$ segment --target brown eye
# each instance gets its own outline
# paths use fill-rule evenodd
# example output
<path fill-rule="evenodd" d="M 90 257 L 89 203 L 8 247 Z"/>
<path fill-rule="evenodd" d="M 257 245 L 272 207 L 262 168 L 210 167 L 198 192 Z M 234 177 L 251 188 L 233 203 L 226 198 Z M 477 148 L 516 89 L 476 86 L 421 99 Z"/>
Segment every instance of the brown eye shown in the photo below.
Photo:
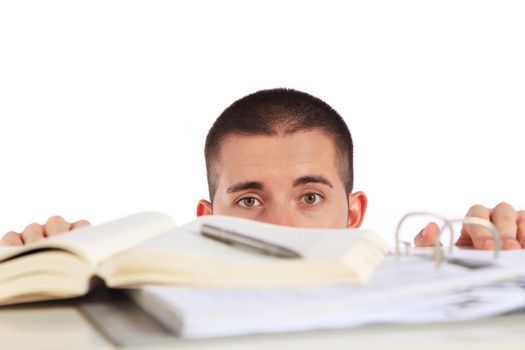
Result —
<path fill-rule="evenodd" d="M 240 206 L 244 208 L 251 208 L 261 204 L 260 203 L 260 202 L 257 198 L 253 197 L 246 197 L 241 199 L 236 203 Z"/>
<path fill-rule="evenodd" d="M 247 198 L 243 199 L 243 204 L 247 207 L 252 207 L 255 203 L 255 198 L 251 197 L 249 198 Z"/>
<path fill-rule="evenodd" d="M 302 198 L 304 203 L 308 204 L 309 205 L 314 205 L 319 204 L 320 198 L 321 200 L 321 195 L 320 195 L 316 193 L 306 193 Z"/>

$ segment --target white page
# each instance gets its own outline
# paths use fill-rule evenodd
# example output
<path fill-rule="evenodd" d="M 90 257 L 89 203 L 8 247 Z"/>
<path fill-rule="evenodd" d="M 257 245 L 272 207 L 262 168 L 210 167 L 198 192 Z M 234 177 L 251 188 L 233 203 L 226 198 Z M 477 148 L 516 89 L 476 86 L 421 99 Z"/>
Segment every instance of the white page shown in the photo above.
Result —
<path fill-rule="evenodd" d="M 504 287 L 500 286 L 481 286 L 462 291 L 456 291 L 427 295 L 423 297 L 412 298 L 386 304 L 358 306 L 304 315 L 284 317 L 280 315 L 273 317 L 245 313 L 243 317 L 218 321 L 201 320 L 197 322 L 188 318 L 180 335 L 190 338 L 196 338 L 220 336 L 229 336 L 256 333 L 300 331 L 322 329 L 333 329 L 353 327 L 376 323 L 394 323 L 417 324 L 431 322 L 453 322 L 477 319 L 497 315 L 525 307 L 525 292 L 523 288 L 512 284 L 508 284 Z"/>
<path fill-rule="evenodd" d="M 394 261 L 394 257 L 388 256 L 365 286 L 357 287 L 254 289 L 203 289 L 160 287 L 147 287 L 134 294 L 135 299 L 147 310 L 172 326 L 184 323 L 189 332 L 194 329 L 216 328 L 225 330 L 232 329 L 242 330 L 249 326 L 252 332 L 268 330 L 268 324 L 274 324 L 278 321 L 282 329 L 291 330 L 330 324 L 330 327 L 338 326 L 331 321 L 339 319 L 335 316 L 342 310 L 349 311 L 365 307 L 379 307 L 379 312 L 395 303 L 418 298 L 424 301 L 424 296 L 441 294 L 471 286 L 481 285 L 525 273 L 525 264 L 521 264 L 521 270 L 517 272 L 506 268 L 492 267 L 481 270 L 473 270 L 449 264 L 444 265 L 440 271 L 436 271 L 434 263 L 428 259 L 417 257 L 407 257 L 398 262 Z M 514 308 L 519 303 L 514 290 L 512 296 L 508 300 Z M 349 317 L 343 317 L 342 325 L 347 325 L 353 322 Z M 488 314 L 490 310 L 480 310 L 480 314 Z M 502 304 L 500 310 L 507 310 L 508 306 Z M 399 313 L 392 313 L 394 318 L 400 318 Z M 432 306 L 423 303 L 423 307 Z"/>
<path fill-rule="evenodd" d="M 113 255 L 117 252 L 125 250 L 153 237 L 174 227 L 175 223 L 172 218 L 165 214 L 156 212 L 141 212 L 98 225 L 89 227 L 80 228 L 64 234 L 53 236 L 41 241 L 19 248 L 15 248 L 11 247 L 0 249 L 0 261 L 24 252 L 42 248 L 63 248 L 72 251 L 93 264 Z"/>
<path fill-rule="evenodd" d="M 199 234 L 200 227 L 204 223 L 231 230 L 256 238 L 290 248 L 298 252 L 306 259 L 332 259 L 342 256 L 360 244 L 365 244 L 379 256 L 383 256 L 390 249 L 386 244 L 375 232 L 368 230 L 332 229 L 314 229 L 294 228 L 263 223 L 240 218 L 214 215 L 201 217 L 183 226 L 176 228 L 141 245 L 137 250 L 166 251 L 175 251 L 180 254 L 185 254 L 193 256 L 216 257 L 235 260 L 241 259 L 246 260 L 275 260 L 275 258 L 239 249 L 203 236 Z"/>
<path fill-rule="evenodd" d="M 500 266 L 512 266 L 516 264 L 523 263 L 525 262 L 525 249 L 511 250 L 500 251 L 498 256 L 495 256 L 494 251 L 487 250 L 465 249 L 454 249 L 452 253 L 446 255 L 450 257 L 462 259 L 466 261 L 470 260 L 474 262 L 476 261 L 485 262 L 491 263 Z"/>
<path fill-rule="evenodd" d="M 11 256 L 20 252 L 20 247 L 6 246 L 2 247 L 0 247 L 0 260 L 2 260 L 7 257 Z"/>

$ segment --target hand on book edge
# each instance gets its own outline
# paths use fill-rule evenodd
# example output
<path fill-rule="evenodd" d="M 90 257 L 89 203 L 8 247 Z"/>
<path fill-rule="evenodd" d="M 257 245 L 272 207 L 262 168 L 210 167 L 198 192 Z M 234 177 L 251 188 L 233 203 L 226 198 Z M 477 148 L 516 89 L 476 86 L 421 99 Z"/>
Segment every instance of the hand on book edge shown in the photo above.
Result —
<path fill-rule="evenodd" d="M 91 225 L 87 220 L 81 220 L 70 223 L 60 216 L 51 216 L 44 225 L 33 223 L 25 227 L 23 231 L 19 233 L 14 231 L 11 231 L 5 234 L 0 241 L 0 246 L 23 246 L 23 245 L 39 241 L 47 237 L 70 231 L 74 229 Z"/>

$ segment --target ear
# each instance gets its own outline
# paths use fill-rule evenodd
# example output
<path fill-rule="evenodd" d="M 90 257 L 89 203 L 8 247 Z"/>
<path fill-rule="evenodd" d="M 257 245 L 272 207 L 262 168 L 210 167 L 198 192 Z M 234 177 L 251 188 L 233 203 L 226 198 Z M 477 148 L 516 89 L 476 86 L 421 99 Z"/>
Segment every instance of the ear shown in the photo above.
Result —
<path fill-rule="evenodd" d="M 348 220 L 347 227 L 350 228 L 359 228 L 363 222 L 367 206 L 368 200 L 366 194 L 363 192 L 356 192 L 348 196 L 349 198 Z"/>
<path fill-rule="evenodd" d="M 211 202 L 202 199 L 202 200 L 199 201 L 197 205 L 197 213 L 196 211 L 197 217 L 198 217 L 206 215 L 212 215 L 213 213 L 212 205 Z"/>

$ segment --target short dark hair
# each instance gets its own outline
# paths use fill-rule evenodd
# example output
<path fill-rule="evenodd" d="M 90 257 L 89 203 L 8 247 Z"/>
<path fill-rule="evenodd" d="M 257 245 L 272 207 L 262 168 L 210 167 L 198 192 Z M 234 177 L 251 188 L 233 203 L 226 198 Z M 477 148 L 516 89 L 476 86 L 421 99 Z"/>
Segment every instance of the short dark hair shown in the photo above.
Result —
<path fill-rule="evenodd" d="M 219 154 L 221 142 L 229 135 L 265 135 L 269 136 L 280 135 L 288 135 L 303 131 L 318 130 L 333 138 L 338 158 L 338 165 L 340 176 L 344 184 L 347 195 L 351 193 L 353 186 L 353 144 L 350 132 L 344 120 L 335 110 L 322 100 L 309 94 L 292 89 L 278 88 L 255 92 L 236 101 L 223 111 L 210 129 L 205 142 L 205 157 L 210 200 L 213 201 L 217 185 L 217 175 L 213 165 Z"/>

